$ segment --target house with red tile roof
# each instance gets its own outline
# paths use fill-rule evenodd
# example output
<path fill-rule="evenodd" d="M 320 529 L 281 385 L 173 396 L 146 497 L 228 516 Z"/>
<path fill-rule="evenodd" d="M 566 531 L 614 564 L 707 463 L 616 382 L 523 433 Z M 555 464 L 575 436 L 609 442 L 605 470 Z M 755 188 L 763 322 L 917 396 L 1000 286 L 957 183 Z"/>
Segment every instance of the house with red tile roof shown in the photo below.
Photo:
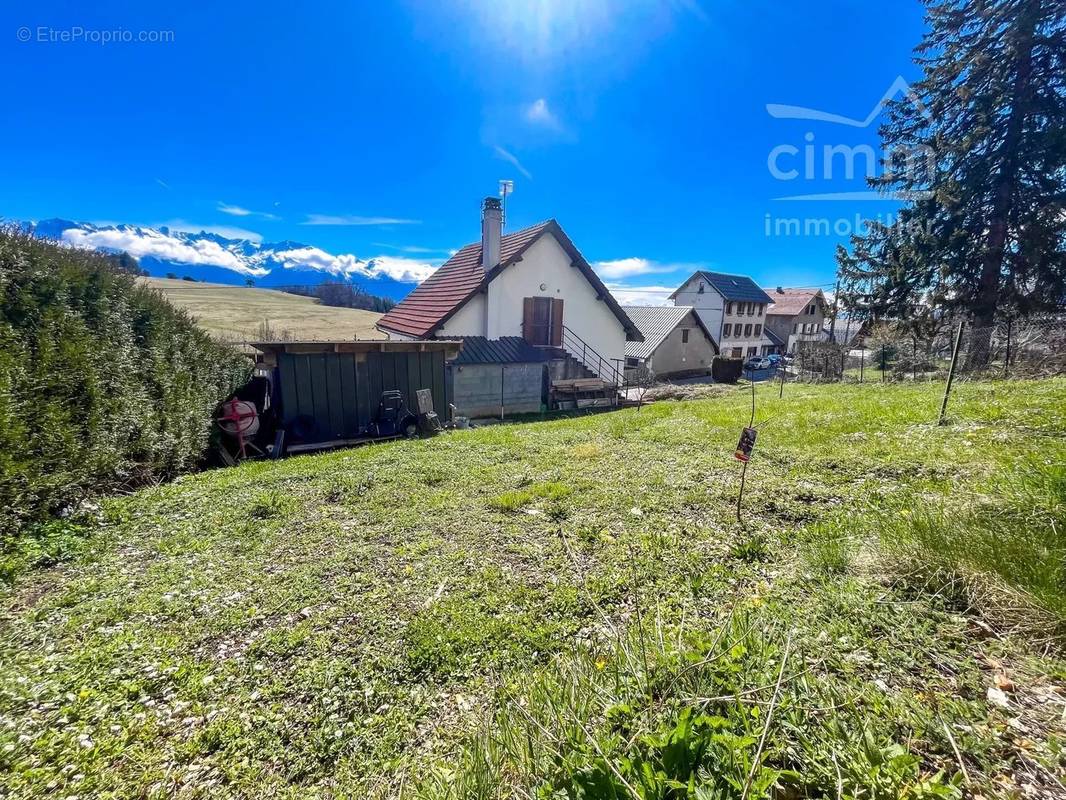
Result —
<path fill-rule="evenodd" d="M 774 303 L 767 309 L 766 330 L 774 335 L 784 343 L 785 352 L 793 353 L 799 343 L 819 341 L 822 337 L 823 324 L 828 310 L 827 301 L 821 289 L 809 288 L 791 288 L 778 287 L 765 290 Z"/>
<path fill-rule="evenodd" d="M 642 335 L 555 219 L 504 235 L 500 200 L 491 196 L 483 202 L 481 240 L 464 246 L 376 324 L 391 339 L 409 340 L 478 338 L 479 342 L 521 337 L 527 344 L 576 359 L 590 372 L 610 383 L 621 372 L 627 341 L 640 341 Z M 481 347 L 482 352 L 496 352 L 493 347 Z"/>

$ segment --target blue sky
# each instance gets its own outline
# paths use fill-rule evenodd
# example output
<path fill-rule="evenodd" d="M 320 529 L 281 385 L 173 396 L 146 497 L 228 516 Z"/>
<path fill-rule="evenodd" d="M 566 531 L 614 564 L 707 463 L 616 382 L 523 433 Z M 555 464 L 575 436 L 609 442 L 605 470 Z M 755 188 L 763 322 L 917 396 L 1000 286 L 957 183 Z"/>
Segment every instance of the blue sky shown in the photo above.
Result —
<path fill-rule="evenodd" d="M 896 79 L 919 77 L 910 55 L 925 29 L 918 0 L 876 4 L 860 0 L 655 0 L 609 3 L 604 0 L 439 0 L 419 2 L 221 3 L 196 8 L 180 4 L 43 2 L 4 7 L 0 67 L 8 79 L 7 124 L 0 126 L 0 216 L 17 219 L 49 218 L 239 228 L 273 241 L 289 239 L 364 258 L 386 255 L 434 264 L 479 234 L 479 203 L 505 177 L 516 181 L 509 203 L 509 229 L 555 216 L 611 285 L 646 288 L 623 299 L 654 298 L 658 287 L 673 287 L 695 266 L 749 274 L 765 285 L 824 285 L 834 280 L 834 246 L 854 227 L 856 217 L 892 213 L 890 201 L 855 199 L 808 201 L 775 198 L 863 191 L 863 160 L 849 179 L 842 157 L 825 168 L 822 146 L 877 146 L 876 123 L 861 125 Z M 766 105 L 783 104 L 835 114 L 857 123 L 773 117 Z M 816 221 L 791 234 L 788 219 L 827 221 L 829 234 Z M 806 145 L 811 144 L 813 177 L 806 178 Z M 133 36 L 135 41 L 84 41 L 105 36 Z"/>

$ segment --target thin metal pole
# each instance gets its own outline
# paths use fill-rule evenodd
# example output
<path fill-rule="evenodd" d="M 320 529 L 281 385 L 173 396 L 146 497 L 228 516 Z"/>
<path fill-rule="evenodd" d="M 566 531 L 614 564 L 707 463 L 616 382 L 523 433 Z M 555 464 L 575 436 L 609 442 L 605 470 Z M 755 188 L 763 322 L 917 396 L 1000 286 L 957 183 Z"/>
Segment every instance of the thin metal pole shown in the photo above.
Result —
<path fill-rule="evenodd" d="M 1004 377 L 1008 377 L 1010 369 L 1011 351 L 1012 318 L 1008 317 L 1007 319 L 1006 338 L 1006 346 L 1004 372 Z"/>
<path fill-rule="evenodd" d="M 964 322 L 960 321 L 953 346 L 952 355 L 946 386 L 939 417 L 938 425 L 944 424 L 948 401 L 954 378 L 961 340 L 964 327 Z"/>
<path fill-rule="evenodd" d="M 741 507 L 742 509 L 742 501 L 745 485 L 746 473 L 749 461 L 743 463 L 741 479 L 738 495 L 736 509 L 736 515 L 738 524 L 742 524 Z"/>
<path fill-rule="evenodd" d="M 746 473 L 749 461 L 743 461 L 741 480 L 738 495 L 736 509 L 736 513 L 738 524 L 742 524 L 742 518 L 741 514 L 742 506 L 742 501 L 745 485 L 746 477 Z M 750 375 L 752 390 L 752 401 L 749 428 L 754 427 L 756 396 L 755 387 L 754 374 L 753 371 Z"/>
<path fill-rule="evenodd" d="M 880 366 L 881 370 L 882 383 L 886 383 L 886 346 L 883 344 L 881 348 L 881 362 Z"/>
<path fill-rule="evenodd" d="M 859 382 L 862 383 L 864 382 L 864 363 L 865 347 L 864 343 L 860 349 L 860 375 Z"/>
<path fill-rule="evenodd" d="M 751 416 L 749 424 L 749 428 L 754 426 L 756 395 L 755 394 L 755 388 L 754 371 L 751 374 L 752 397 L 751 412 Z"/>

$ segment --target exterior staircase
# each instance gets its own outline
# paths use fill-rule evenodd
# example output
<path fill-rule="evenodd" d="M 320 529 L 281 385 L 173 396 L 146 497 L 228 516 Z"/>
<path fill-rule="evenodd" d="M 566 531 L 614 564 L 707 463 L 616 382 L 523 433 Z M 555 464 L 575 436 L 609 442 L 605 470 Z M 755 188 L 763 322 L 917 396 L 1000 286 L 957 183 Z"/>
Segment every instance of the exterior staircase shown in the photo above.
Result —
<path fill-rule="evenodd" d="M 583 340 L 563 325 L 562 346 L 554 348 L 549 365 L 550 386 L 549 407 L 562 410 L 601 407 L 614 407 L 618 405 L 620 392 L 624 387 L 624 377 L 619 366 L 603 357 Z"/>

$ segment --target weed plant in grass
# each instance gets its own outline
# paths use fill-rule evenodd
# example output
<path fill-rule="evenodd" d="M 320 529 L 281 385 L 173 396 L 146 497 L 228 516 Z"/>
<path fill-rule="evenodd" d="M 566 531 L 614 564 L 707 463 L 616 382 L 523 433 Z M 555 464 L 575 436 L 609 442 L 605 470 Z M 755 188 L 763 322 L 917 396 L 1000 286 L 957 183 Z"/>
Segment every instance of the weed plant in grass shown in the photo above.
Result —
<path fill-rule="evenodd" d="M 914 577 L 925 576 L 946 585 L 956 581 L 969 603 L 988 603 L 1014 618 L 1009 621 L 1024 624 L 1028 615 L 1030 629 L 1040 629 L 1047 621 L 1062 631 L 1066 625 L 1066 463 L 1053 453 L 1050 458 L 1033 457 L 997 474 L 975 486 L 956 486 L 940 495 L 902 498 L 888 512 L 878 515 L 876 529 L 885 548 L 911 567 Z"/>

